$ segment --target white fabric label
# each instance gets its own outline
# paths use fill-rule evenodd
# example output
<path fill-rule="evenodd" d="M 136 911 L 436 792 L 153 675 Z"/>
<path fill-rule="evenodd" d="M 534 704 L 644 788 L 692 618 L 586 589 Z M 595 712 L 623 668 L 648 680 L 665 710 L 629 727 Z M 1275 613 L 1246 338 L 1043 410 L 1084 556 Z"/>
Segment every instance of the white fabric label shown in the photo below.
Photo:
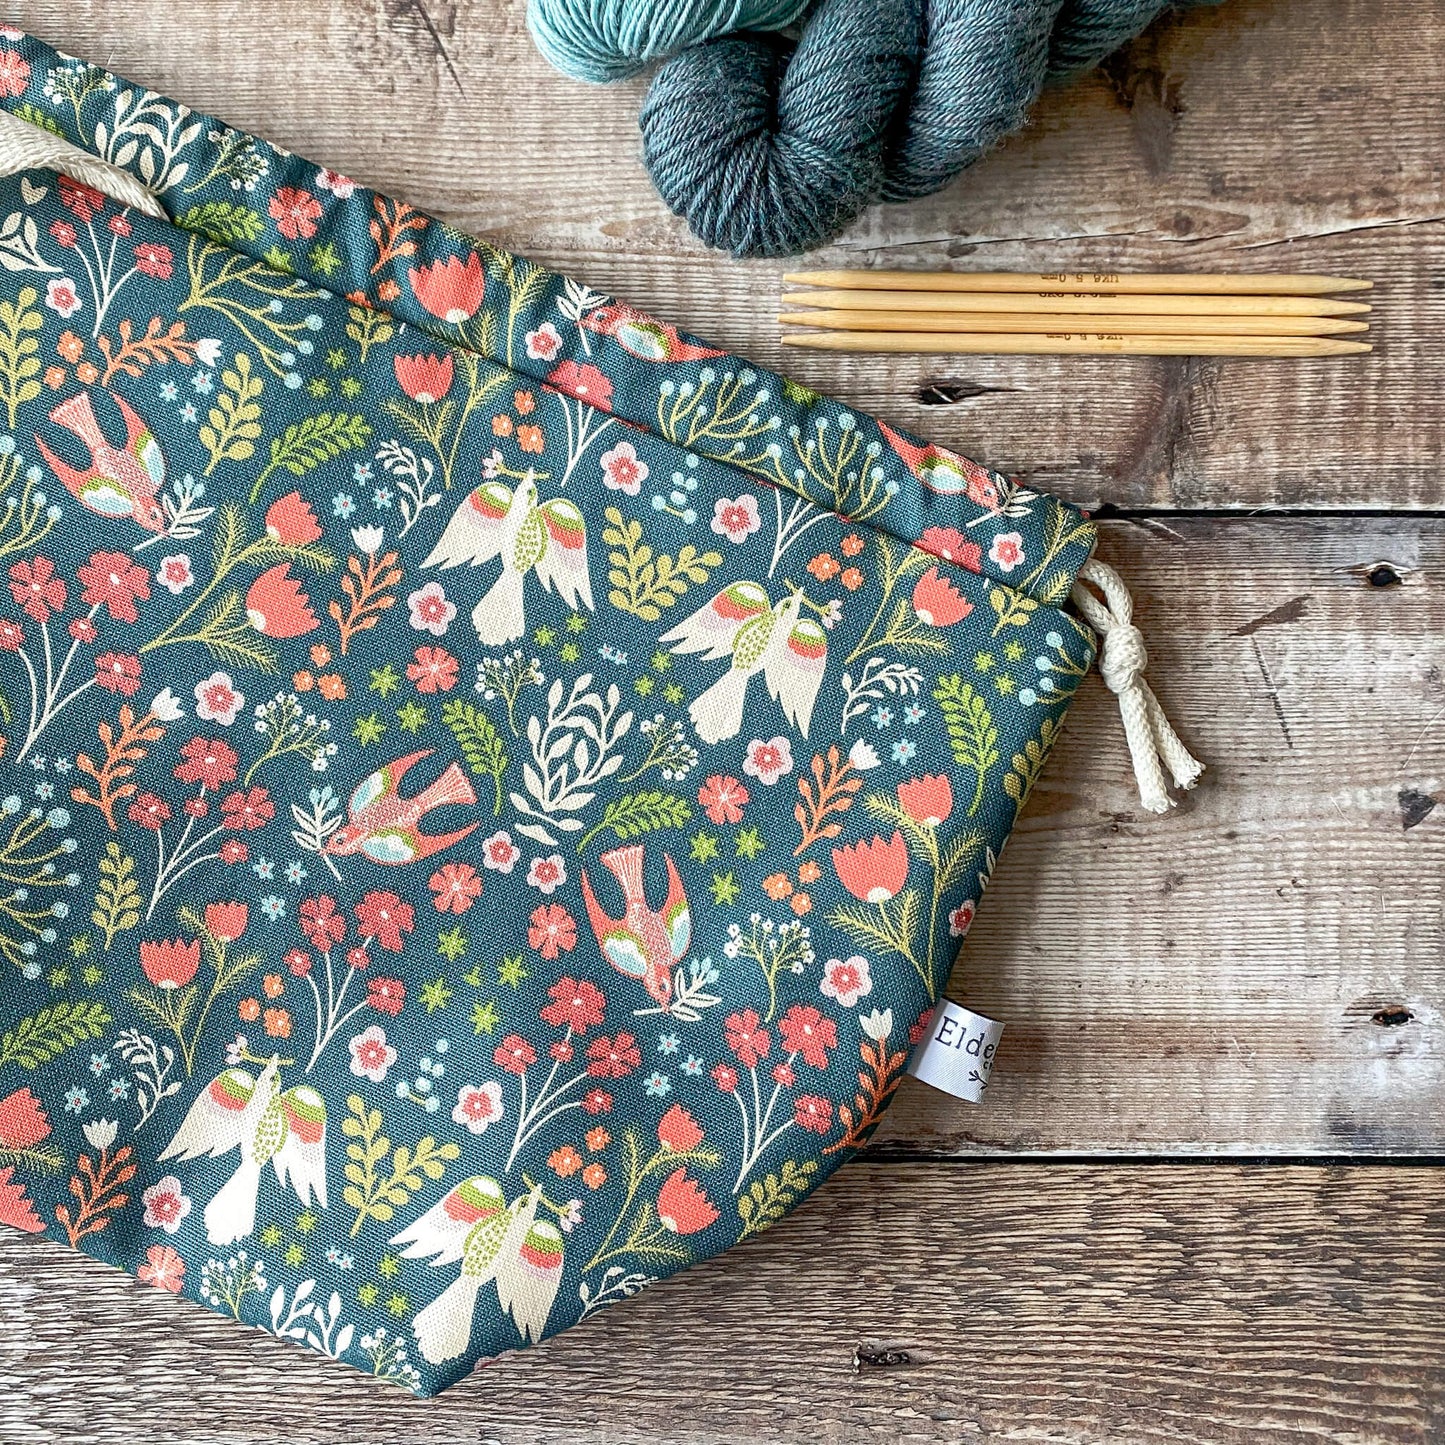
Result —
<path fill-rule="evenodd" d="M 951 1095 L 973 1103 L 981 1102 L 1004 1025 L 961 1007 L 946 999 L 941 999 L 933 1015 L 924 1041 L 915 1049 L 908 1071 L 917 1078 Z"/>

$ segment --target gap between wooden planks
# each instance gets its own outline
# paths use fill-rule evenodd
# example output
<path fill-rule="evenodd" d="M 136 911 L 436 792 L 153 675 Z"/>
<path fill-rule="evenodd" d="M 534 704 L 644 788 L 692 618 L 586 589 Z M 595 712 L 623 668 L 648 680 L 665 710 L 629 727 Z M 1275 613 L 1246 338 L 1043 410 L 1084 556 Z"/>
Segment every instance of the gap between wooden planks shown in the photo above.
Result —
<path fill-rule="evenodd" d="M 437 1401 L 423 1402 L 261 1333 L 249 1331 L 57 1247 L 0 1230 L 0 1436 L 19 1445 L 336 1445 L 356 1441 L 581 1445 L 932 1441 L 1249 1442 L 1289 1438 L 1361 1445 L 1434 1445 L 1445 1430 L 1445 1204 L 1438 1171 L 1424 1168 L 1060 1167 L 989 1164 L 886 1167 L 861 1163 L 844 1170 L 796 1214 L 756 1241 L 659 1286 L 537 1349 L 503 1358 Z"/>

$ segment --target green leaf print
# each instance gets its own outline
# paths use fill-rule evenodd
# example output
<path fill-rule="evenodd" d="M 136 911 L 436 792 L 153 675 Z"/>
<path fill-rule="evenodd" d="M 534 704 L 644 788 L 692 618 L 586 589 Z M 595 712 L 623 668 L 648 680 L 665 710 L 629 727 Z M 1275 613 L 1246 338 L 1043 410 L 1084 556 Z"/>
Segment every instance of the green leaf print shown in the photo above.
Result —
<path fill-rule="evenodd" d="M 33 1070 L 51 1061 L 65 1050 L 84 1042 L 98 1038 L 113 1020 L 109 1010 L 103 1003 L 93 1001 L 61 1001 L 21 1020 L 0 1038 L 0 1067 L 13 1062 L 26 1070 Z"/>
<path fill-rule="evenodd" d="M 38 338 L 31 334 L 42 330 L 43 317 L 35 307 L 39 294 L 35 288 L 26 285 L 19 290 L 15 302 L 0 301 L 0 403 L 6 407 L 9 430 L 15 431 L 18 407 L 33 400 L 41 393 L 41 382 L 37 379 L 41 369 Z"/>
<path fill-rule="evenodd" d="M 279 438 L 273 438 L 270 444 L 270 459 L 253 484 L 250 500 L 253 504 L 258 501 L 266 484 L 276 471 L 283 469 L 294 477 L 300 477 L 326 461 L 365 445 L 373 433 L 370 424 L 361 415 L 326 411 L 288 426 Z"/>
<path fill-rule="evenodd" d="M 610 525 L 601 533 L 604 543 L 615 550 L 609 552 L 609 599 L 615 607 L 649 622 L 658 621 L 664 608 L 671 607 L 687 593 L 690 585 L 705 585 L 711 573 L 724 559 L 715 551 L 699 553 L 690 543 L 681 548 L 676 557 L 656 552 L 642 540 L 643 529 L 640 522 L 626 519 L 616 506 L 608 506 L 603 514 Z"/>
<path fill-rule="evenodd" d="M 790 1159 L 785 1161 L 777 1175 L 770 1172 L 763 1180 L 755 1180 L 738 1199 L 737 1208 L 742 1227 L 737 1243 L 762 1232 L 782 1218 L 809 1186 L 809 1181 L 818 1168 L 816 1160 L 808 1160 L 801 1163 Z"/>
<path fill-rule="evenodd" d="M 368 1217 L 387 1225 L 393 1218 L 396 1209 L 405 1205 L 426 1179 L 435 1182 L 443 1177 L 446 1162 L 459 1158 L 460 1146 L 450 1141 L 439 1145 L 431 1135 L 424 1136 L 413 1148 L 399 1144 L 391 1155 L 390 1173 L 386 1172 L 385 1161 L 392 1144 L 382 1129 L 383 1122 L 380 1110 L 368 1109 L 362 1097 L 352 1093 L 346 1101 L 350 1113 L 341 1122 L 342 1131 L 352 1142 L 345 1147 L 348 1161 L 343 1173 L 349 1182 L 343 1190 L 343 1199 L 357 1214 L 349 1232 L 355 1239 Z"/>
<path fill-rule="evenodd" d="M 261 408 L 257 400 L 263 389 L 262 377 L 252 375 L 250 358 L 242 351 L 235 354 L 234 367 L 223 371 L 221 379 L 224 389 L 207 413 L 207 424 L 200 427 L 199 436 L 211 457 L 203 472 L 208 477 L 222 461 L 245 461 L 255 453 L 255 441 L 261 434 Z"/>
<path fill-rule="evenodd" d="M 969 817 L 976 813 L 982 801 L 987 773 L 999 761 L 998 734 L 984 699 L 957 673 L 940 678 L 933 694 L 944 715 L 954 760 L 959 766 L 975 773 L 976 783 L 969 811 Z"/>
<path fill-rule="evenodd" d="M 191 206 L 175 223 L 183 229 L 201 233 L 220 244 L 231 244 L 254 241 L 264 229 L 265 222 L 260 215 L 244 206 L 226 201 L 214 201 Z"/>
<path fill-rule="evenodd" d="M 600 821 L 581 838 L 577 850 L 579 855 L 599 832 L 610 829 L 619 840 L 627 840 L 658 829 L 682 827 L 693 815 L 692 808 L 685 800 L 675 795 L 654 790 L 624 794 L 609 802 Z"/>
<path fill-rule="evenodd" d="M 470 703 L 457 699 L 444 704 L 441 719 L 453 733 L 472 772 L 479 776 L 488 776 L 493 779 L 495 790 L 494 816 L 501 814 L 503 796 L 501 781 L 507 765 L 507 759 L 500 734 L 486 715 Z"/>
<path fill-rule="evenodd" d="M 141 895 L 134 876 L 135 868 L 133 859 L 124 853 L 116 842 L 108 841 L 98 863 L 100 876 L 91 921 L 104 935 L 104 948 L 108 951 L 118 933 L 136 926 L 140 919 Z"/>

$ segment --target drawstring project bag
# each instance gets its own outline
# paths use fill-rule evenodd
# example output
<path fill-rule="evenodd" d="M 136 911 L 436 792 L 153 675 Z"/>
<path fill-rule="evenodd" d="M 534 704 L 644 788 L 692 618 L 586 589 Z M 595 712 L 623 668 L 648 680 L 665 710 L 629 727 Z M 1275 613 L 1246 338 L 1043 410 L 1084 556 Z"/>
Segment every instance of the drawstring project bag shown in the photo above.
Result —
<path fill-rule="evenodd" d="M 66 1242 L 139 1278 L 426 1394 L 772 1225 L 867 1141 L 935 1015 L 958 941 L 1102 636 L 1104 675 L 1120 698 L 1147 805 L 1168 806 L 1159 756 L 1184 786 L 1198 774 L 1140 678 L 1145 656 L 1124 595 L 1079 511 L 724 353 L 644 314 L 10 29 L 0 41 L 0 842 L 0 1222 Z"/>

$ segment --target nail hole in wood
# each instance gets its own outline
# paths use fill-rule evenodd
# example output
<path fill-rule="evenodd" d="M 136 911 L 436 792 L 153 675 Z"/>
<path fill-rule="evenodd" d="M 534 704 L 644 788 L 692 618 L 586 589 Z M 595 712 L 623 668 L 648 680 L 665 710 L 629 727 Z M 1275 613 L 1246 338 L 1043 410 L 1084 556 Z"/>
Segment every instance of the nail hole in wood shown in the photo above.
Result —
<path fill-rule="evenodd" d="M 1402 1007 L 1380 1009 L 1371 1016 L 1371 1021 L 1378 1026 L 1389 1028 L 1403 1025 L 1411 1021 L 1414 1017 L 1413 1012 Z"/>
<path fill-rule="evenodd" d="M 1398 571 L 1391 564 L 1382 562 L 1374 565 L 1366 574 L 1366 580 L 1371 587 L 1384 588 L 1402 585 L 1403 579 Z"/>
<path fill-rule="evenodd" d="M 893 1368 L 912 1364 L 911 1354 L 904 1350 L 890 1349 L 869 1349 L 859 1346 L 855 1352 L 853 1364 L 855 1373 L 865 1368 Z"/>

